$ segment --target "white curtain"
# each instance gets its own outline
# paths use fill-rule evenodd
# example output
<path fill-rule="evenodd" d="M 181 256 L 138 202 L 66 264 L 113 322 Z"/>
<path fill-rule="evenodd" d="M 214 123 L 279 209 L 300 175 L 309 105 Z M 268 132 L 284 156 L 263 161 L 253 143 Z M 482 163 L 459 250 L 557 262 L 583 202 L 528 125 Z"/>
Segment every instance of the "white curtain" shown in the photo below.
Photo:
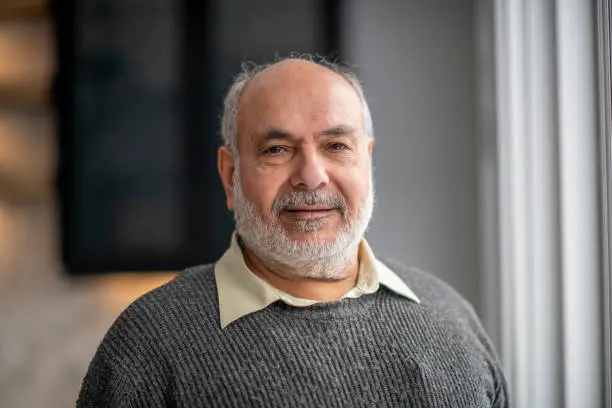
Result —
<path fill-rule="evenodd" d="M 584 0 L 496 0 L 492 2 L 479 1 L 478 31 L 481 56 L 480 70 L 485 73 L 493 68 L 491 81 L 484 74 L 480 80 L 482 98 L 492 101 L 494 108 L 481 109 L 481 143 L 486 147 L 481 150 L 481 171 L 492 168 L 494 178 L 481 176 L 481 184 L 483 212 L 483 235 L 495 238 L 483 242 L 483 283 L 483 298 L 486 302 L 484 322 L 498 342 L 513 394 L 514 407 L 603 407 L 608 386 L 604 377 L 607 356 L 605 352 L 605 299 L 603 266 L 602 189 L 600 150 L 600 102 L 598 69 L 597 4 Z M 487 63 L 487 56 L 494 60 L 494 64 Z"/>

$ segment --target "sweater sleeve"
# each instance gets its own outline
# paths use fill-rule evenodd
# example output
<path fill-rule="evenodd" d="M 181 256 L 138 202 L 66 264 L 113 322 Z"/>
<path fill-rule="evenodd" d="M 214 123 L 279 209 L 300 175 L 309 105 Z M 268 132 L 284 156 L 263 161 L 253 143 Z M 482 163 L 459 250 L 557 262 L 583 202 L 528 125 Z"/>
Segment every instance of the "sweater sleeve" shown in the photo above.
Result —
<path fill-rule="evenodd" d="M 83 381 L 76 405 L 77 408 L 119 408 L 164 407 L 168 405 L 167 384 L 165 380 L 165 376 L 161 374 L 154 357 L 148 354 L 144 355 L 137 349 L 127 349 L 125 353 L 114 348 L 115 344 L 107 345 L 108 335 L 106 340 L 102 343 L 91 362 Z"/>
<path fill-rule="evenodd" d="M 144 310 L 137 300 L 118 317 L 104 337 L 90 364 L 83 381 L 77 402 L 77 408 L 96 408 L 115 407 L 119 408 L 158 407 L 166 406 L 167 385 L 164 367 L 164 358 L 158 341 L 153 340 L 150 332 L 154 330 L 149 310 Z"/>
<path fill-rule="evenodd" d="M 391 260 L 385 260 L 392 268 L 403 276 L 409 286 L 421 297 L 421 301 L 445 319 L 450 319 L 454 324 L 462 327 L 461 332 L 470 337 L 473 344 L 479 344 L 490 371 L 491 387 L 489 396 L 492 408 L 506 408 L 511 406 L 507 382 L 503 370 L 503 366 L 495 349 L 472 305 L 461 296 L 448 284 L 428 273 L 412 268 L 407 268 L 398 263 Z"/>
<path fill-rule="evenodd" d="M 478 316 L 470 303 L 462 299 L 465 309 L 469 315 L 470 325 L 473 331 L 486 351 L 489 359 L 489 367 L 494 383 L 494 392 L 492 406 L 494 408 L 506 408 L 510 407 L 508 387 L 504 372 L 503 367 L 498 354 L 490 339 L 487 335 Z"/>
<path fill-rule="evenodd" d="M 495 399 L 492 406 L 494 408 L 507 408 L 511 407 L 508 394 L 508 389 L 506 381 L 502 371 L 496 366 L 496 379 L 497 377 L 496 392 Z"/>
<path fill-rule="evenodd" d="M 92 361 L 83 382 L 77 402 L 77 408 L 101 408 L 106 407 L 131 408 L 143 405 L 136 398 L 134 394 L 135 388 L 130 376 L 126 373 L 120 367 L 113 363 L 103 350 L 99 349 Z"/>

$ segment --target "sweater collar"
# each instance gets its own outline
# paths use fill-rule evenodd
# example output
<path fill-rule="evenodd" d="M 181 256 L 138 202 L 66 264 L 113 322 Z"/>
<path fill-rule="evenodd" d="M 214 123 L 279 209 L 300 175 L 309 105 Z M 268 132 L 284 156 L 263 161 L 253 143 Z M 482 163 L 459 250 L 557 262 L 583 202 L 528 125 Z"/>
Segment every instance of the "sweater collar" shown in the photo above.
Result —
<path fill-rule="evenodd" d="M 314 300 L 297 298 L 287 293 L 280 291 L 250 271 L 244 261 L 243 255 L 235 232 L 228 249 L 215 265 L 214 272 L 217 287 L 221 329 L 247 315 L 258 311 L 279 300 L 289 305 L 297 307 L 306 307 L 320 302 Z M 416 303 L 421 303 L 417 297 L 403 280 L 377 258 L 364 238 L 359 244 L 359 274 L 356 286 L 345 294 L 342 298 L 355 298 L 376 292 L 381 284 L 396 293 Z"/>

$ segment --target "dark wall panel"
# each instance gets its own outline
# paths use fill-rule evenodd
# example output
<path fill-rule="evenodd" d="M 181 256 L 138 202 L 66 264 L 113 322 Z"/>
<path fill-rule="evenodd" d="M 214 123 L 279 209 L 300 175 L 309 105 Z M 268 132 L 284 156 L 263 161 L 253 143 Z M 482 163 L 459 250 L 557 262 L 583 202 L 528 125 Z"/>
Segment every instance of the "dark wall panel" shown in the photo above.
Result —
<path fill-rule="evenodd" d="M 218 258 L 227 246 L 233 226 L 231 214 L 227 210 L 216 168 L 216 153 L 220 144 L 219 123 L 223 95 L 243 61 L 267 62 L 295 51 L 338 56 L 340 14 L 338 1 L 231 0 L 227 1 L 117 0 L 57 1 L 52 5 L 56 26 L 58 70 L 54 95 L 57 118 L 60 157 L 58 187 L 61 209 L 62 255 L 68 271 L 75 274 L 127 270 L 179 269 L 191 264 L 211 262 Z"/>

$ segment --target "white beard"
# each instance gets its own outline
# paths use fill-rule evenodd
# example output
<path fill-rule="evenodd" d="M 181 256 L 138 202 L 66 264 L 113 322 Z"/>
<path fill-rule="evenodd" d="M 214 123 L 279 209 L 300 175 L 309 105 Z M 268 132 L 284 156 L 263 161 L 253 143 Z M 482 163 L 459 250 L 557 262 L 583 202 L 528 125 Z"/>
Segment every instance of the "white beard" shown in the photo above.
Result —
<path fill-rule="evenodd" d="M 324 190 L 318 191 L 297 191 L 285 194 L 277 199 L 271 212 L 265 217 L 257 211 L 255 205 L 246 198 L 243 193 L 238 163 L 236 163 L 233 180 L 234 214 L 237 233 L 245 246 L 252 251 L 259 259 L 270 267 L 279 266 L 286 272 L 298 277 L 331 280 L 338 280 L 346 277 L 345 267 L 356 259 L 359 244 L 364 235 L 372 216 L 374 204 L 374 194 L 373 179 L 370 174 L 369 193 L 356 214 L 347 210 L 346 201 L 340 194 Z M 315 239 L 303 240 L 295 240 L 290 238 L 279 217 L 279 207 L 288 204 L 328 204 L 341 207 L 342 221 L 333 240 L 322 242 Z M 295 229 L 304 232 L 315 232 L 326 225 L 327 220 L 300 220 L 294 224 Z"/>

